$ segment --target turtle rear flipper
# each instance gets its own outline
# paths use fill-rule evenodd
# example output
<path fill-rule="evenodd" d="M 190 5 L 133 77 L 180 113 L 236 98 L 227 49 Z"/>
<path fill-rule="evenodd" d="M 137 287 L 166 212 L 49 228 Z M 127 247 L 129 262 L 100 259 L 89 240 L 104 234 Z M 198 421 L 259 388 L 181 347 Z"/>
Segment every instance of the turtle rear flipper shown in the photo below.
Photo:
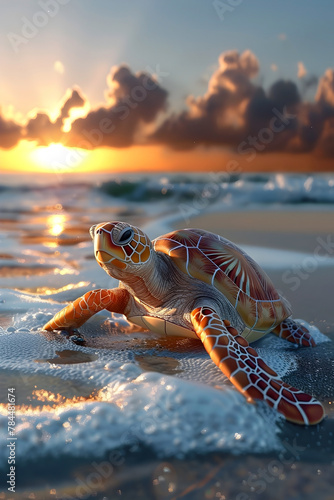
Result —
<path fill-rule="evenodd" d="M 288 318 L 281 322 L 276 328 L 272 330 L 272 333 L 283 339 L 295 344 L 306 347 L 315 347 L 316 343 L 306 327 L 302 326 L 292 319 Z"/>
<path fill-rule="evenodd" d="M 191 317 L 194 329 L 214 363 L 218 366 L 240 392 L 249 400 L 259 399 L 265 400 L 267 404 L 283 414 L 288 421 L 303 425 L 310 425 L 319 423 L 324 417 L 324 410 L 320 402 L 309 395 L 279 380 L 276 373 L 264 362 L 253 348 L 249 346 L 247 340 L 240 336 L 235 328 L 231 327 L 229 321 L 223 321 L 212 307 L 200 307 L 192 310 Z"/>

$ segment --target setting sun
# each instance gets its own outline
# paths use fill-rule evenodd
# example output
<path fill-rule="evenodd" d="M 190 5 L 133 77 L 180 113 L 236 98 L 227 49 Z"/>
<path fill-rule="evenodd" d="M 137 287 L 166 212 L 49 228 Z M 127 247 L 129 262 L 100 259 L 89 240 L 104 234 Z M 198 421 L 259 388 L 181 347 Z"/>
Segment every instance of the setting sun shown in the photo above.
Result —
<path fill-rule="evenodd" d="M 68 148 L 59 143 L 53 143 L 45 147 L 38 147 L 31 152 L 31 157 L 34 162 L 41 167 L 58 172 L 69 172 L 80 167 L 81 163 L 88 156 L 88 152 L 81 149 Z"/>

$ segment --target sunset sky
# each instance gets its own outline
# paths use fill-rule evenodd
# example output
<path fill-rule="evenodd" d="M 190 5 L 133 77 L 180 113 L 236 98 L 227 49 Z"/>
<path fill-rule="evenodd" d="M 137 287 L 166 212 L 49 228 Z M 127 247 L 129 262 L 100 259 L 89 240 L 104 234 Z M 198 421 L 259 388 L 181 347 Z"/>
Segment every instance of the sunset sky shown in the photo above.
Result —
<path fill-rule="evenodd" d="M 334 32 L 333 27 L 334 3 L 329 0 L 320 3 L 300 0 L 290 1 L 194 0 L 142 1 L 84 0 L 17 0 L 1 4 L 0 32 L 1 36 L 0 53 L 1 66 L 0 90 L 0 171 L 48 172 L 166 170 L 236 170 L 240 167 L 249 170 L 334 170 Z"/>

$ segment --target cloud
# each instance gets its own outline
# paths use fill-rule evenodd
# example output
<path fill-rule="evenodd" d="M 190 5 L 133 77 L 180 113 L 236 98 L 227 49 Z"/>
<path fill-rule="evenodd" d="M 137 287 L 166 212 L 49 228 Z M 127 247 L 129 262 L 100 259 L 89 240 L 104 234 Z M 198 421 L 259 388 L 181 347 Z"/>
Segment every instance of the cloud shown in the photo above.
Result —
<path fill-rule="evenodd" d="M 58 119 L 62 121 L 65 119 L 69 117 L 70 110 L 73 108 L 83 107 L 85 104 L 85 98 L 81 95 L 81 91 L 78 89 L 73 89 L 69 91 L 68 91 L 66 96 L 65 97 L 65 101 L 61 109 L 60 114 Z"/>
<path fill-rule="evenodd" d="M 246 131 L 247 127 L 245 120 L 245 110 L 249 102 L 255 95 L 258 87 L 250 80 L 258 74 L 259 64 L 257 58 L 249 51 L 240 54 L 236 51 L 229 51 L 222 54 L 219 59 L 219 67 L 213 74 L 208 84 L 208 89 L 205 96 L 196 98 L 190 95 L 187 100 L 189 110 L 170 117 L 161 125 L 152 137 L 155 141 L 167 143 L 178 149 L 192 148 L 200 144 L 208 145 L 217 144 L 221 145 L 237 143 Z"/>
<path fill-rule="evenodd" d="M 134 74 L 126 64 L 113 68 L 107 78 L 108 88 L 106 92 L 107 104 L 89 112 L 86 117 L 75 120 L 66 138 L 67 145 L 89 149 L 100 146 L 119 147 L 127 147 L 137 141 L 141 131 L 145 125 L 154 123 L 158 113 L 166 108 L 167 91 L 160 86 L 154 77 L 144 72 Z"/>
<path fill-rule="evenodd" d="M 58 107 L 58 116 L 53 121 L 47 111 L 39 110 L 22 125 L 0 115 L 0 148 L 12 148 L 22 139 L 34 141 L 41 145 L 47 145 L 53 142 L 61 142 L 68 146 L 90 149 L 99 147 L 124 148 L 136 144 L 161 144 L 173 149 L 186 150 L 202 146 L 228 147 L 237 152 L 251 156 L 249 152 L 281 151 L 298 153 L 311 152 L 321 156 L 334 157 L 334 69 L 327 69 L 323 76 L 307 75 L 303 63 L 299 62 L 299 78 L 298 87 L 294 81 L 279 79 L 268 88 L 263 87 L 259 73 L 260 69 L 258 59 L 250 50 L 241 53 L 233 50 L 220 54 L 217 69 L 213 70 L 204 93 L 197 97 L 190 95 L 186 98 L 185 109 L 177 113 L 166 114 L 168 92 L 150 72 L 141 71 L 135 74 L 127 65 L 114 66 L 107 78 L 107 88 L 105 92 L 105 102 L 94 109 L 89 109 L 88 103 L 79 87 L 68 90 Z M 306 92 L 316 86 L 315 99 L 309 102 L 305 98 Z M 81 118 L 74 118 L 73 108 L 82 108 Z"/>
<path fill-rule="evenodd" d="M 322 105 L 326 107 L 334 107 L 334 69 L 327 69 L 324 75 L 320 78 L 315 100 Z"/>
<path fill-rule="evenodd" d="M 316 146 L 316 151 L 320 156 L 327 157 L 334 157 L 334 118 L 331 118 L 326 121 Z"/>
<path fill-rule="evenodd" d="M 299 107 L 298 112 L 298 133 L 294 145 L 296 151 L 308 152 L 312 151 L 317 155 L 325 157 L 334 157 L 334 149 L 333 145 L 334 135 L 334 69 L 327 69 L 325 73 L 319 80 L 314 103 L 302 102 Z M 314 76 L 310 76 L 306 83 L 306 89 L 316 85 L 318 79 Z"/>
<path fill-rule="evenodd" d="M 38 143 L 36 144 L 45 146 L 53 142 L 60 142 L 62 135 L 61 127 L 58 122 L 52 122 L 48 114 L 44 112 L 37 112 L 34 117 L 29 120 L 24 130 L 24 138 L 30 140 L 34 140 Z"/>
<path fill-rule="evenodd" d="M 65 67 L 64 64 L 60 61 L 55 61 L 54 66 L 54 70 L 58 73 L 62 75 L 62 73 L 63 75 L 65 71 Z"/>
<path fill-rule="evenodd" d="M 301 61 L 297 63 L 297 69 L 298 67 L 297 76 L 300 79 L 305 77 L 307 73 L 307 71 L 303 63 Z"/>
<path fill-rule="evenodd" d="M 56 121 L 52 122 L 48 114 L 42 111 L 37 112 L 34 117 L 29 120 L 26 125 L 24 131 L 24 138 L 30 140 L 35 140 L 40 145 L 47 145 L 53 142 L 59 142 L 63 139 L 65 135 L 62 129 L 64 121 L 69 115 L 71 109 L 84 106 L 85 100 L 82 96 L 79 89 L 72 89 L 67 91 L 62 103 L 60 105 L 60 110 Z"/>
<path fill-rule="evenodd" d="M 303 78 L 300 85 L 301 87 L 301 91 L 302 95 L 305 95 L 307 91 L 318 84 L 319 78 L 315 75 L 304 76 Z"/>
<path fill-rule="evenodd" d="M 288 108 L 294 107 L 296 105 L 300 102 L 300 97 L 298 89 L 296 84 L 288 80 L 279 80 L 270 87 L 268 94 L 268 99 L 276 106 L 283 111 L 284 106 Z"/>
<path fill-rule="evenodd" d="M 196 98 L 190 96 L 187 100 L 189 110 L 170 117 L 165 120 L 152 136 L 153 141 L 164 143 L 176 149 L 189 149 L 201 145 L 231 146 L 240 151 L 240 144 L 258 135 L 261 130 L 269 127 L 272 120 L 275 116 L 273 109 L 282 115 L 286 113 L 294 114 L 300 101 L 299 92 L 294 82 L 279 80 L 273 84 L 267 93 L 252 80 L 259 74 L 259 62 L 253 53 L 249 51 L 240 54 L 236 51 L 229 51 L 220 56 L 218 70 L 214 72 L 209 82 L 207 91 L 204 96 Z M 286 146 L 295 132 L 296 122 L 293 117 L 288 123 L 284 123 L 284 132 L 274 135 L 270 143 L 266 142 L 266 150 L 279 149 Z"/>
<path fill-rule="evenodd" d="M 257 150 L 257 152 L 282 151 L 299 153 L 313 151 L 317 154 L 326 155 L 334 155 L 334 148 L 330 145 L 333 138 L 334 100 L 334 70 L 328 69 L 320 80 L 314 103 L 303 102 L 300 92 L 295 82 L 281 79 L 277 81 L 267 90 L 253 81 L 258 74 L 259 66 L 256 56 L 249 51 L 240 54 L 236 51 L 228 51 L 219 57 L 219 68 L 213 74 L 209 82 L 207 92 L 202 96 L 196 98 L 189 96 L 186 102 L 189 109 L 168 117 L 157 129 L 151 137 L 153 142 L 165 144 L 175 149 L 190 149 L 200 145 L 209 146 L 229 146 L 242 154 Z M 303 94 L 318 82 L 314 75 L 309 77 L 304 76 L 300 85 Z M 304 66 L 300 67 L 300 75 L 306 72 Z"/>
<path fill-rule="evenodd" d="M 15 146 L 19 142 L 22 137 L 22 126 L 18 124 L 11 120 L 6 120 L 0 113 L 0 148 L 9 149 Z"/>

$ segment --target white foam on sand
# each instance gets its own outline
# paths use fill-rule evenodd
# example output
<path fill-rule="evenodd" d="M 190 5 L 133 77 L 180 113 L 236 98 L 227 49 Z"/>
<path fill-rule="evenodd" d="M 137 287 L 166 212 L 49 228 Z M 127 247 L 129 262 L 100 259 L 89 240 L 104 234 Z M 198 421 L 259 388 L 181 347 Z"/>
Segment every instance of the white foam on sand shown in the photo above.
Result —
<path fill-rule="evenodd" d="M 92 457 L 99 457 L 113 449 L 138 449 L 142 446 L 149 447 L 159 456 L 182 456 L 190 452 L 204 453 L 215 450 L 239 453 L 251 450 L 255 452 L 268 452 L 279 448 L 277 421 L 280 417 L 272 411 L 261 406 L 249 405 L 241 395 L 234 390 L 223 385 L 219 390 L 171 376 L 153 372 L 145 372 L 131 359 L 131 353 L 105 351 L 97 352 L 92 349 L 75 346 L 64 338 L 57 341 L 46 339 L 42 334 L 25 332 L 1 333 L 1 355 L 0 370 L 10 368 L 22 386 L 26 377 L 46 375 L 75 383 L 84 382 L 99 390 L 99 401 L 91 401 L 39 413 L 16 413 L 16 436 L 20 445 L 18 453 L 23 461 L 25 456 L 31 458 L 66 455 Z M 88 353 L 97 353 L 98 357 L 96 361 L 74 365 L 59 365 L 34 362 L 38 358 L 53 358 L 57 352 L 69 347 Z M 0 460 L 6 459 L 7 415 L 3 410 L 0 415 Z"/>
<path fill-rule="evenodd" d="M 105 401 L 99 402 L 89 402 L 38 414 L 16 415 L 16 436 L 20 445 L 19 452 L 21 459 L 54 456 L 68 455 L 94 458 L 103 456 L 107 452 L 114 449 L 129 449 L 136 451 L 143 446 L 152 448 L 159 457 L 182 456 L 190 452 L 203 453 L 216 450 L 238 453 L 250 451 L 257 452 L 268 452 L 279 448 L 274 417 L 265 424 L 253 405 L 244 405 L 243 396 L 228 388 L 224 392 L 197 386 L 189 382 L 156 373 L 145 373 L 136 377 L 137 367 L 132 364 L 123 364 L 118 368 L 124 378 L 118 377 L 103 388 Z M 0 438 L 3 442 L 0 451 L 0 459 L 5 461 L 6 451 L 5 443 L 6 433 L 1 431 Z M 6 429 L 6 415 L 0 415 L 0 428 Z"/>
<path fill-rule="evenodd" d="M 254 405 L 247 403 L 244 397 L 228 384 L 218 368 L 214 366 L 203 349 L 193 352 L 190 358 L 164 349 L 160 355 L 178 358 L 182 369 L 176 377 L 155 372 L 145 372 L 136 361 L 134 349 L 122 346 L 117 349 L 96 349 L 79 346 L 60 335 L 41 333 L 40 328 L 52 313 L 57 304 L 49 304 L 49 311 L 36 302 L 37 309 L 17 317 L 14 326 L 0 332 L 0 372 L 12 375 L 12 383 L 20 386 L 44 383 L 45 388 L 51 392 L 61 385 L 70 383 L 74 386 L 88 386 L 88 394 L 94 389 L 98 394 L 95 400 L 64 406 L 60 405 L 51 411 L 16 413 L 16 436 L 19 443 L 18 453 L 21 460 L 36 458 L 58 457 L 62 455 L 93 458 L 100 457 L 111 450 L 130 449 L 134 452 L 142 447 L 150 447 L 159 457 L 180 456 L 193 452 L 204 453 L 217 450 L 232 453 L 254 452 L 267 453 L 280 448 L 278 424 L 282 417 L 262 403 Z M 269 338 L 257 349 L 264 359 L 280 376 L 296 368 L 294 356 L 295 350 L 279 353 L 280 345 L 279 338 Z M 56 358 L 64 350 L 78 351 L 90 357 L 92 361 L 75 364 L 58 364 Z M 0 460 L 6 460 L 7 417 L 5 409 L 0 411 Z M 316 328 L 308 326 L 319 343 L 327 339 Z M 0 388 L 2 402 L 6 389 L 4 376 Z"/>

